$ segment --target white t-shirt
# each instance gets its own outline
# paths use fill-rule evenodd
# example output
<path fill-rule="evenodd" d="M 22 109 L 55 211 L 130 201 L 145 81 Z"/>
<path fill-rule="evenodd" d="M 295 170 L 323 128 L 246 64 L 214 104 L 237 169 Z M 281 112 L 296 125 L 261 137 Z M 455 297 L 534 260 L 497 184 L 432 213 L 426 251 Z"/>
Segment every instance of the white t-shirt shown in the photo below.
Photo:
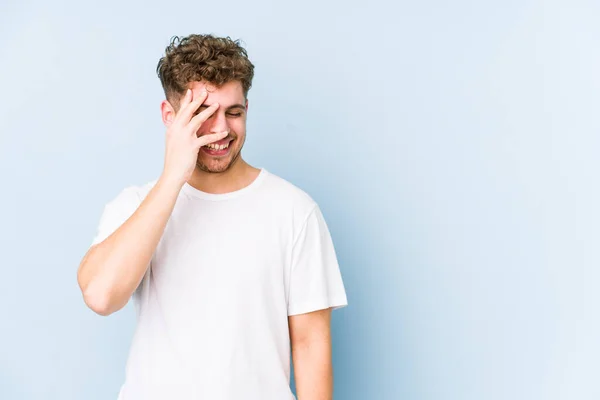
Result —
<path fill-rule="evenodd" d="M 212 194 L 200 191 L 186 183 L 180 192 L 173 211 L 147 271 L 132 297 L 138 319 L 126 367 L 126 379 L 120 390 L 119 400 L 172 400 L 187 399 L 224 400 L 294 400 L 290 387 L 290 348 L 288 316 L 331 307 L 335 309 L 348 304 L 331 236 L 319 207 L 311 197 L 299 188 L 263 168 L 257 178 L 248 186 L 240 190 L 224 194 Z M 157 181 L 140 186 L 128 187 L 106 205 L 93 244 L 101 242 L 129 218 Z"/>

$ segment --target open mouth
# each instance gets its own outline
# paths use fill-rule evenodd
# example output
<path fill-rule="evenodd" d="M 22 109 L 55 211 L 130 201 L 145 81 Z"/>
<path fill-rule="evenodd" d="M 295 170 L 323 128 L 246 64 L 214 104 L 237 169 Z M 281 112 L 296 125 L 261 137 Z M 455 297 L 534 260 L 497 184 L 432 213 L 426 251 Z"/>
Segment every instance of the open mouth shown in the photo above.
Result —
<path fill-rule="evenodd" d="M 206 145 L 201 148 L 203 152 L 212 156 L 223 156 L 228 154 L 232 144 L 234 140 L 230 139 L 227 139 Z"/>

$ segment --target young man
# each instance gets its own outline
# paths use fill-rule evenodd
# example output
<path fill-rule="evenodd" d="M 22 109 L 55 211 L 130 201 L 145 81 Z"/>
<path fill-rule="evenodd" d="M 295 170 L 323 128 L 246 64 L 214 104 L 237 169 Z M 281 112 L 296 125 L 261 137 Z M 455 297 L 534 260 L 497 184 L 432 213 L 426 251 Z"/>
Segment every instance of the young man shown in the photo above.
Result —
<path fill-rule="evenodd" d="M 181 39 L 175 37 L 156 67 L 166 96 L 160 107 L 166 130 L 165 166 L 159 179 L 140 186 L 127 187 L 105 207 L 95 239 L 78 268 L 78 281 L 86 304 L 99 315 L 108 315 L 119 310 L 133 297 L 138 320 L 119 400 L 170 400 L 187 399 L 222 400 L 294 400 L 290 387 L 290 350 L 294 366 L 298 400 L 332 400 L 333 378 L 331 359 L 330 311 L 348 304 L 331 237 L 319 207 L 310 196 L 292 184 L 262 168 L 251 167 L 241 156 L 246 135 L 247 97 L 255 69 L 238 41 L 206 35 L 191 35 Z"/>

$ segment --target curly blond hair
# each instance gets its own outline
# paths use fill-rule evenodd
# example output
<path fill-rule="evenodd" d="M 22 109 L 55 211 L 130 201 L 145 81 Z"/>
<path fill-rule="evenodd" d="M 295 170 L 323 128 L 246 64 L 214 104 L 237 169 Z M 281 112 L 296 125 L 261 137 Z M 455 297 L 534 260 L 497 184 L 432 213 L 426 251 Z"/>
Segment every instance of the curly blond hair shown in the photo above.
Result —
<path fill-rule="evenodd" d="M 232 81 L 240 81 L 246 98 L 251 87 L 254 74 L 254 66 L 248 58 L 246 50 L 241 46 L 239 40 L 233 40 L 229 37 L 216 37 L 209 34 L 203 35 L 193 34 L 182 38 L 174 36 L 165 50 L 165 55 L 159 60 L 156 70 L 161 82 L 167 100 L 177 107 L 179 99 L 186 91 L 190 82 L 203 81 L 218 87 Z"/>

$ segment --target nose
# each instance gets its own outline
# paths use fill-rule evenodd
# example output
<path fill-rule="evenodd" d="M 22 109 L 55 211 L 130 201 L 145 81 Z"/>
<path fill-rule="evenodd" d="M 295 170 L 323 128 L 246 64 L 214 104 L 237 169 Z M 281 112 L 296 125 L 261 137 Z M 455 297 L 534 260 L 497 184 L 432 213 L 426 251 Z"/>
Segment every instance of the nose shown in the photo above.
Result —
<path fill-rule="evenodd" d="M 227 119 L 225 113 L 218 109 L 212 116 L 209 120 L 211 122 L 210 131 L 212 133 L 217 133 L 222 132 L 229 129 Z"/>

